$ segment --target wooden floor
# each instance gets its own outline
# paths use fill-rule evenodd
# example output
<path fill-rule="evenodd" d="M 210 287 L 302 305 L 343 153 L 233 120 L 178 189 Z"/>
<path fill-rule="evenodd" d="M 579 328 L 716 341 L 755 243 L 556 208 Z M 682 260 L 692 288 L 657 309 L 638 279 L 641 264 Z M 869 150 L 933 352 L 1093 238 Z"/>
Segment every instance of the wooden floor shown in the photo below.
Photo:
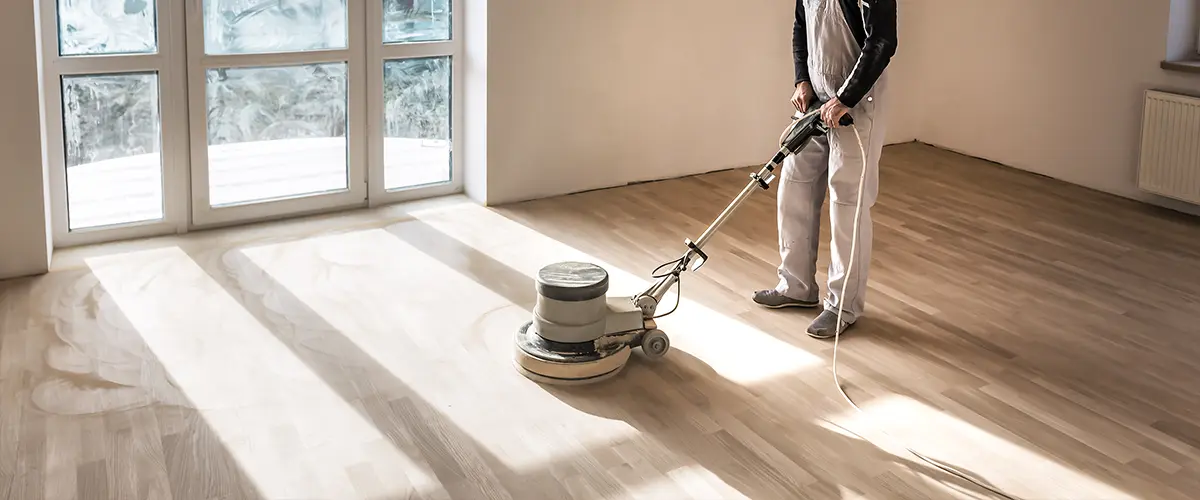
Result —
<path fill-rule="evenodd" d="M 621 498 L 992 498 L 988 493 L 929 467 L 904 451 L 906 444 L 1022 498 L 1194 499 L 1200 491 L 1200 221 L 911 143 L 887 149 L 878 206 L 868 316 L 841 344 L 839 370 L 863 413 L 841 401 L 831 375 L 832 344 L 802 335 L 812 311 L 760 311 L 747 300 L 754 288 L 773 285 L 776 254 L 773 194 L 759 193 L 712 243 L 708 265 L 685 278 L 679 311 L 661 321 L 674 349 L 657 363 L 636 356 L 621 376 L 602 385 L 575 389 L 544 389 L 511 369 L 511 338 L 534 302 L 533 272 L 546 263 L 583 257 L 611 271 L 614 293 L 636 293 L 659 263 L 676 258 L 748 180 L 744 170 L 634 186 L 488 210 L 454 198 L 381 210 L 63 252 L 49 276 L 0 284 L 0 499 L 10 499 Z"/>

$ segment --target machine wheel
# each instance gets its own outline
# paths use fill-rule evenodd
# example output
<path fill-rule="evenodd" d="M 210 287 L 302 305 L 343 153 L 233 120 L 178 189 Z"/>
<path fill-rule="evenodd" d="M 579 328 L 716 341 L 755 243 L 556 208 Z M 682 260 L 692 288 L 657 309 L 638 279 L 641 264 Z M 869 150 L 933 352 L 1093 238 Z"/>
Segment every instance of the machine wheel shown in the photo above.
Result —
<path fill-rule="evenodd" d="M 641 345 L 644 354 L 651 358 L 660 358 L 666 354 L 670 346 L 670 342 L 666 334 L 660 330 L 650 330 L 644 334 Z"/>

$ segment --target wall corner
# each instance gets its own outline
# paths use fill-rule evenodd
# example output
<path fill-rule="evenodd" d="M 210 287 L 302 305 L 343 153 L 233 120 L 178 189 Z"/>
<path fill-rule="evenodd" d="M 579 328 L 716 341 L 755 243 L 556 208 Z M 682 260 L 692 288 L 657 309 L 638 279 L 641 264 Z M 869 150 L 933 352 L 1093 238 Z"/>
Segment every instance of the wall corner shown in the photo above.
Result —
<path fill-rule="evenodd" d="M 489 199 L 488 190 L 488 23 L 487 0 L 465 0 L 466 6 L 464 16 L 464 94 L 463 132 L 465 137 L 463 154 L 464 190 L 467 196 L 477 203 L 487 206 Z"/>
<path fill-rule="evenodd" d="M 45 163 L 40 83 L 42 79 L 37 7 L 36 0 L 28 0 L 8 5 L 0 19 L 0 40 L 9 55 L 4 73 L 0 77 L 0 113 L 5 117 L 0 123 L 0 279 L 43 274 L 49 271 L 53 247 L 51 226 L 48 173 Z"/>

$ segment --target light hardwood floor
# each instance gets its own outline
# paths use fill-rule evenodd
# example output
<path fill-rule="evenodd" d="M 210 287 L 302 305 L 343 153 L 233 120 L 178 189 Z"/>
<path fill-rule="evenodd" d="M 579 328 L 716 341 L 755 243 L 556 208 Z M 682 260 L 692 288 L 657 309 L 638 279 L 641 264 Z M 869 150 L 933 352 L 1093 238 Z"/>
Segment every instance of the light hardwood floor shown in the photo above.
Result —
<path fill-rule="evenodd" d="M 760 311 L 747 300 L 754 288 L 773 285 L 776 256 L 773 192 L 757 194 L 712 243 L 708 265 L 685 278 L 680 309 L 660 322 L 674 349 L 657 363 L 635 356 L 623 375 L 599 386 L 570 389 L 540 387 L 522 378 L 510 367 L 511 338 L 534 302 L 533 272 L 546 263 L 581 258 L 602 264 L 612 272 L 614 293 L 636 293 L 659 263 L 676 258 L 744 184 L 748 171 L 736 171 L 593 192 L 490 210 L 453 198 L 393 208 L 61 252 L 50 275 L 0 284 L 0 499 L 631 498 L 991 498 L 987 493 L 926 466 L 903 450 L 906 444 L 1023 498 L 1195 498 L 1200 488 L 1200 221 L 916 144 L 888 147 L 880 186 L 868 315 L 841 343 L 840 372 L 865 412 L 858 414 L 839 398 L 830 372 L 831 344 L 802 335 L 813 311 Z"/>

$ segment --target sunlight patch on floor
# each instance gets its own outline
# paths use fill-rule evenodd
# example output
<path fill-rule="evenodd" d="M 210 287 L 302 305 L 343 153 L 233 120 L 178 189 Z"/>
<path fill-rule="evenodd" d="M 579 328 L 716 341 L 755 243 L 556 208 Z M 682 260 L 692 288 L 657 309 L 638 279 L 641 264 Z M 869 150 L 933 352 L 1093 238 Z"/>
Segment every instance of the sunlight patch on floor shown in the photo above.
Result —
<path fill-rule="evenodd" d="M 639 461 L 628 465 L 610 468 L 608 472 L 626 489 L 618 496 L 609 495 L 605 498 L 634 499 L 711 499 L 732 500 L 749 498 L 709 470 L 697 465 L 690 465 L 674 468 L 662 474 L 653 464 L 643 461 Z M 577 498 L 601 498 L 601 494 L 593 490 L 585 492 L 572 492 Z"/>
<path fill-rule="evenodd" d="M 1136 497 L 1068 467 L 1049 457 L 1033 451 L 1032 444 L 1010 441 L 920 402 L 906 397 L 891 395 L 860 403 L 863 413 L 850 409 L 830 421 L 866 438 L 876 445 L 900 458 L 914 462 L 924 467 L 926 463 L 904 449 L 909 447 L 931 459 L 947 464 L 978 479 L 1004 478 L 991 486 L 1022 498 L 1053 490 L 1066 498 L 1103 498 L 1107 500 L 1132 500 Z M 991 469 L 977 468 L 973 464 L 990 464 Z M 1006 464 L 1003 471 L 994 464 Z M 1064 485 L 1070 485 L 1071 491 L 1063 491 Z M 820 424 L 832 429 L 826 422 Z"/>
<path fill-rule="evenodd" d="M 677 490 L 681 489 L 691 498 L 718 498 L 727 500 L 744 499 L 750 500 L 749 498 L 723 480 L 716 474 L 700 466 L 685 466 L 667 472 L 666 477 L 642 487 L 633 488 L 631 492 L 635 498 L 669 498 L 663 495 L 655 495 L 656 491 L 664 489 L 668 480 L 678 486 Z"/>
<path fill-rule="evenodd" d="M 580 412 L 528 381 L 514 370 L 511 359 L 515 331 L 528 313 L 504 297 L 462 273 L 490 265 L 449 249 L 437 259 L 383 229 L 376 229 L 242 249 L 241 253 L 301 304 L 279 304 L 281 314 L 303 314 L 295 310 L 307 307 L 333 330 L 325 335 L 344 337 L 353 346 L 341 345 L 335 340 L 314 340 L 313 346 L 350 362 L 364 353 L 374 367 L 361 372 L 360 384 L 376 388 L 390 398 L 418 397 L 430 406 L 430 419 L 446 419 L 447 423 L 427 423 L 451 431 L 450 439 L 461 442 L 460 432 L 492 455 L 514 471 L 542 470 L 549 464 L 637 435 L 638 431 L 625 422 L 593 416 Z M 496 287 L 533 288 L 528 277 L 494 275 L 498 280 L 520 278 L 516 283 L 491 284 Z M 461 262 L 457 268 L 447 265 L 444 260 Z M 269 288 L 260 292 L 277 297 Z"/>
<path fill-rule="evenodd" d="M 389 494 L 428 493 L 441 489 L 439 483 L 412 460 L 387 443 L 384 437 L 268 330 L 178 246 L 87 259 L 87 264 L 142 338 L 158 363 L 199 411 L 264 497 L 293 498 L 312 496 L 317 492 L 342 498 L 357 495 L 347 470 L 372 469 Z"/>
<path fill-rule="evenodd" d="M 763 331 L 686 298 L 687 280 L 692 277 L 684 275 L 684 297 L 675 313 L 658 321 L 659 327 L 667 333 L 674 349 L 680 349 L 698 358 L 726 379 L 740 384 L 749 385 L 767 381 L 822 365 L 824 361 L 817 356 L 778 339 Z M 653 269 L 646 269 L 642 276 L 635 275 L 544 235 L 482 207 L 471 205 L 461 205 L 456 207 L 413 213 L 421 221 L 530 277 L 535 276 L 542 266 L 561 261 L 574 260 L 590 262 L 604 267 L 610 275 L 610 295 L 634 295 L 653 285 L 650 276 Z M 659 313 L 667 312 L 675 305 L 676 295 L 672 291 L 664 299 Z"/>

